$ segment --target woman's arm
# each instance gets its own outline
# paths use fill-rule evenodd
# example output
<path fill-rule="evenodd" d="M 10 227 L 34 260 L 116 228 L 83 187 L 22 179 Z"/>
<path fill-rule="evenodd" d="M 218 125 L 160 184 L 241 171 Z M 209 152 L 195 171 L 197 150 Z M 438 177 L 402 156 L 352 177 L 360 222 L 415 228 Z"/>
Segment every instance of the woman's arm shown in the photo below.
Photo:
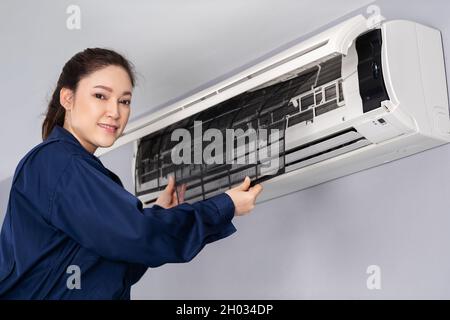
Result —
<path fill-rule="evenodd" d="M 228 236 L 237 231 L 231 221 L 234 216 L 235 208 L 233 201 L 228 194 L 223 193 L 206 200 L 190 204 L 186 203 L 167 209 L 157 206 L 153 208 L 142 208 L 142 202 L 88 161 L 94 161 L 75 154 L 61 176 L 56 186 L 49 211 L 49 222 L 85 247 L 108 259 L 143 264 L 150 267 L 156 267 L 165 263 L 186 262 L 194 258 L 206 244 Z"/>

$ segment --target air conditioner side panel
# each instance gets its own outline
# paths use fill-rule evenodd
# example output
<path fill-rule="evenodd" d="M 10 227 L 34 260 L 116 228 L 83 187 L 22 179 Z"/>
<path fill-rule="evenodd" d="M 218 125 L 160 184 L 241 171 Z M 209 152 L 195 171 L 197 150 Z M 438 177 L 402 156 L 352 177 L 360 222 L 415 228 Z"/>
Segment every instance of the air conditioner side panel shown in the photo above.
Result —
<path fill-rule="evenodd" d="M 436 126 L 441 126 L 446 132 L 448 123 L 448 102 L 442 53 L 442 47 L 439 31 L 410 21 L 397 20 L 387 22 L 382 24 L 383 39 L 384 43 L 383 50 L 383 68 L 386 72 L 385 81 L 390 100 L 388 104 L 393 112 L 397 107 L 401 113 L 408 115 L 412 118 L 416 125 L 417 130 L 423 134 L 447 139 L 442 133 L 436 134 Z M 440 121 L 435 120 L 437 116 L 442 117 Z"/>
<path fill-rule="evenodd" d="M 448 94 L 441 35 L 440 31 L 422 25 L 416 24 L 417 43 L 420 65 L 420 71 L 425 101 L 428 112 L 432 119 L 431 124 L 433 134 L 437 136 L 442 135 L 444 138 L 449 139 L 450 131 L 450 124 L 448 100 Z"/>

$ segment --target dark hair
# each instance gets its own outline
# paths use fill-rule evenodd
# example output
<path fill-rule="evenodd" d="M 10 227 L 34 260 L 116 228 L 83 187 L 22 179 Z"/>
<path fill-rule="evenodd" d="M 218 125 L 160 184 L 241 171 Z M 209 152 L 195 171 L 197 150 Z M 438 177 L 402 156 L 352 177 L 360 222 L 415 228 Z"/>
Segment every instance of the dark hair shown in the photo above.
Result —
<path fill-rule="evenodd" d="M 88 48 L 83 51 L 77 53 L 65 64 L 58 80 L 57 85 L 50 100 L 42 127 L 42 139 L 45 141 L 55 125 L 63 126 L 65 117 L 65 109 L 60 103 L 60 90 L 64 87 L 76 91 L 78 84 L 81 79 L 98 70 L 111 65 L 122 66 L 128 74 L 133 87 L 135 83 L 134 67 L 132 63 L 118 53 L 112 50 L 101 48 Z"/>

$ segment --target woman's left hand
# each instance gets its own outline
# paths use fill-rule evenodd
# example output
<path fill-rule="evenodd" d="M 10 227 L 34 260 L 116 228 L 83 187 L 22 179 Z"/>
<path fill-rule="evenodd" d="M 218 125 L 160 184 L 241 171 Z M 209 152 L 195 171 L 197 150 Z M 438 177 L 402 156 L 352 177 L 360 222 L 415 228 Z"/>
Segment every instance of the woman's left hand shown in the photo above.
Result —
<path fill-rule="evenodd" d="M 169 176 L 169 180 L 167 186 L 162 192 L 157 199 L 155 203 L 156 204 L 166 209 L 171 208 L 180 204 L 184 201 L 184 197 L 186 189 L 186 184 L 181 184 L 183 185 L 176 187 L 175 180 L 173 176 Z"/>

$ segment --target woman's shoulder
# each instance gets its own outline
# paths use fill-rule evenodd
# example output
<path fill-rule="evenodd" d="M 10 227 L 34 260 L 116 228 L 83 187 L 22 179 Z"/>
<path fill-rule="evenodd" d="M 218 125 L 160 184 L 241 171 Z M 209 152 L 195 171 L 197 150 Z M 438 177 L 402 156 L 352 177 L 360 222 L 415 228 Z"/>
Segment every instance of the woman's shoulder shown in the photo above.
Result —
<path fill-rule="evenodd" d="M 16 168 L 13 179 L 13 185 L 20 176 L 37 176 L 41 182 L 43 178 L 52 180 L 61 174 L 69 164 L 74 156 L 80 155 L 79 150 L 63 140 L 52 139 L 50 140 L 46 140 L 35 146 L 25 154 L 19 162 Z"/>

